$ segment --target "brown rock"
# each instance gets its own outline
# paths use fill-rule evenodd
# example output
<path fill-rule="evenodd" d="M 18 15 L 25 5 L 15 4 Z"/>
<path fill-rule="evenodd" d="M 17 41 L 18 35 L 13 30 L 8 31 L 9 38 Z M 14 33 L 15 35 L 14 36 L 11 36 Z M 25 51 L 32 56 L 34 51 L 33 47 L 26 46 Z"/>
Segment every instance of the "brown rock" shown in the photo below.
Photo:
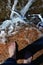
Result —
<path fill-rule="evenodd" d="M 0 63 L 3 63 L 9 56 L 8 49 L 8 45 L 4 44 L 6 45 L 3 44 L 0 44 Z"/>
<path fill-rule="evenodd" d="M 16 41 L 18 45 L 18 49 L 19 51 L 24 48 L 28 45 L 35 41 L 39 38 L 40 38 L 41 34 L 41 32 L 36 28 L 32 27 L 28 28 L 30 27 L 26 27 L 22 28 L 14 35 L 8 38 L 9 41 Z"/>

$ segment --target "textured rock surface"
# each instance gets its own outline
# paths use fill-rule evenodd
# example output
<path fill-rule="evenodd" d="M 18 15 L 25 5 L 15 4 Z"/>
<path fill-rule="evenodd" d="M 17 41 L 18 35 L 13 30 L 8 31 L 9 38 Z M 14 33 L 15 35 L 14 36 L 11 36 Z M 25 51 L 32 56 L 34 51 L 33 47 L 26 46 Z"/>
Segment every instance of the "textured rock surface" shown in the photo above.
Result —
<path fill-rule="evenodd" d="M 5 44 L 0 44 L 0 63 L 3 63 L 9 56 L 8 49 L 8 45 L 7 44 L 3 45 Z"/>
<path fill-rule="evenodd" d="M 33 27 L 26 26 L 22 26 L 20 30 L 14 35 L 8 38 L 9 42 L 10 40 L 13 41 L 13 40 L 17 42 L 18 46 L 18 50 L 20 50 L 24 48 L 28 45 L 32 43 L 32 42 L 37 40 L 41 35 L 41 33 L 37 28 Z"/>

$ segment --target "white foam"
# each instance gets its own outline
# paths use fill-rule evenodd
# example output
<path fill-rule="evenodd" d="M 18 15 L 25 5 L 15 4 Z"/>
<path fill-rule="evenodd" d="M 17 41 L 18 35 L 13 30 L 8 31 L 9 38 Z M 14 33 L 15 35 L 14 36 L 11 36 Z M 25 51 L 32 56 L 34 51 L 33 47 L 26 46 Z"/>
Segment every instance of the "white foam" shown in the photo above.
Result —
<path fill-rule="evenodd" d="M 7 20 L 3 21 L 3 22 L 1 26 L 2 29 L 4 29 L 10 25 L 11 24 L 12 24 L 11 20 Z"/>
<path fill-rule="evenodd" d="M 28 0 L 28 4 L 27 2 L 26 6 L 19 12 L 23 15 L 21 16 L 25 16 L 26 12 L 28 11 L 30 7 L 33 3 L 35 0 Z"/>
<path fill-rule="evenodd" d="M 1 43 L 5 43 L 6 39 L 6 35 L 5 31 L 1 31 L 0 36 L 0 41 Z"/>
<path fill-rule="evenodd" d="M 38 14 L 38 16 L 41 20 L 41 22 L 43 22 L 43 18 L 42 18 L 41 14 Z"/>
<path fill-rule="evenodd" d="M 14 13 L 15 8 L 18 2 L 18 0 L 14 0 L 14 3 L 12 7 L 10 18 L 12 18 Z"/>

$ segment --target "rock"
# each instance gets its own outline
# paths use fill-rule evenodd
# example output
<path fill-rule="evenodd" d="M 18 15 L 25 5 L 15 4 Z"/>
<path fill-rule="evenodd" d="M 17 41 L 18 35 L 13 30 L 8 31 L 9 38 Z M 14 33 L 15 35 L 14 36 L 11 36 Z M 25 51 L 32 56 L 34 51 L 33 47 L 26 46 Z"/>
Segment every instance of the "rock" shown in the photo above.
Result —
<path fill-rule="evenodd" d="M 41 34 L 41 33 L 37 28 L 33 27 L 29 26 L 31 27 L 28 26 L 24 27 L 26 26 L 23 27 L 22 25 L 21 29 L 19 29 L 17 33 L 14 35 L 10 37 L 8 37 L 9 42 L 11 40 L 12 41 L 16 41 L 18 45 L 18 50 L 20 51 L 21 50 L 30 44 L 35 41 L 39 38 L 40 38 Z"/>
<path fill-rule="evenodd" d="M 4 44 L 0 44 L 0 64 L 4 63 L 5 60 L 8 59 L 9 55 L 8 51 L 8 47 L 5 43 L 5 46 Z"/>

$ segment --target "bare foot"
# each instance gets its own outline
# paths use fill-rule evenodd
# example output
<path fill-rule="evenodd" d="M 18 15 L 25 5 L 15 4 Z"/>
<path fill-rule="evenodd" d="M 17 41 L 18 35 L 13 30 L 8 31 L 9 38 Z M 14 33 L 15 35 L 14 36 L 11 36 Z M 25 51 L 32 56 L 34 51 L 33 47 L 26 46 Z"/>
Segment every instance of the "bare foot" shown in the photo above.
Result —
<path fill-rule="evenodd" d="M 30 63 L 31 63 L 32 59 L 32 55 L 30 58 L 24 60 L 24 62 L 25 64 Z"/>
<path fill-rule="evenodd" d="M 16 49 L 16 43 L 14 42 L 13 41 L 9 47 L 9 55 L 11 58 L 14 54 Z"/>

